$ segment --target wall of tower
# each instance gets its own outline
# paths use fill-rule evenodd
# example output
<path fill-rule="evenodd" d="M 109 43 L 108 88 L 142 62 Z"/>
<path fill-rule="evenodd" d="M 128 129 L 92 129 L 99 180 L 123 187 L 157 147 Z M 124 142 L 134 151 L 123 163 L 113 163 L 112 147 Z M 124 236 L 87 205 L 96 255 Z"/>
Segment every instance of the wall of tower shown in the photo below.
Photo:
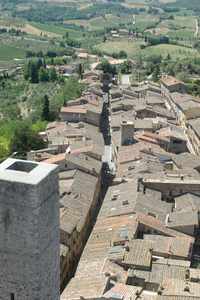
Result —
<path fill-rule="evenodd" d="M 59 259 L 59 213 L 58 190 L 58 181 L 57 172 L 55 167 L 50 167 L 47 173 L 45 169 L 45 164 L 40 164 L 39 171 L 37 175 L 37 166 L 33 172 L 26 173 L 22 172 L 21 180 L 19 180 L 19 172 L 14 171 L 0 170 L 0 254 L 0 300 L 37 300 L 41 299 L 58 300 L 60 283 L 59 280 L 59 268 L 60 264 Z M 46 172 L 45 176 L 42 172 Z M 6 176 L 3 176 L 4 171 Z"/>

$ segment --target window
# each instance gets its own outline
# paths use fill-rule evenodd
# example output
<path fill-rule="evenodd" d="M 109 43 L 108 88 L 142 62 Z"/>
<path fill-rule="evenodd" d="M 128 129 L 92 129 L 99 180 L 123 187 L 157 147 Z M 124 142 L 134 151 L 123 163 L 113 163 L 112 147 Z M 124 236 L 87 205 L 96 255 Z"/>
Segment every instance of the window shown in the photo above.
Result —
<path fill-rule="evenodd" d="M 156 218 L 156 215 L 154 213 L 150 212 L 148 212 L 148 215 L 153 217 Z"/>
<path fill-rule="evenodd" d="M 124 200 L 122 203 L 123 207 L 124 206 L 129 204 L 128 200 Z"/>
<path fill-rule="evenodd" d="M 10 300 L 15 300 L 15 296 L 14 293 L 11 293 L 10 296 Z"/>
<path fill-rule="evenodd" d="M 111 196 L 111 201 L 113 201 L 117 200 L 120 195 L 120 190 L 117 190 L 113 191 L 113 192 Z"/>

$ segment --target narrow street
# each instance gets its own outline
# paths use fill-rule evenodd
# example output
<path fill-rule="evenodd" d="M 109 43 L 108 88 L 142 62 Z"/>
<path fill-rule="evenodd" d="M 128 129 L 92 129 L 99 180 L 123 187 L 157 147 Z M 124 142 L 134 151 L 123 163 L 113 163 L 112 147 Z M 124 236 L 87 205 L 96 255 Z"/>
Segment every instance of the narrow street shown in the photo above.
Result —
<path fill-rule="evenodd" d="M 110 121 L 110 105 L 109 90 L 106 92 L 104 92 L 103 101 L 102 117 L 101 122 L 100 129 L 101 127 L 101 132 L 103 133 L 105 145 L 104 151 L 103 162 L 107 167 L 107 169 L 109 173 L 111 176 L 115 174 L 116 168 L 115 164 L 112 157 L 113 155 L 111 132 Z"/>

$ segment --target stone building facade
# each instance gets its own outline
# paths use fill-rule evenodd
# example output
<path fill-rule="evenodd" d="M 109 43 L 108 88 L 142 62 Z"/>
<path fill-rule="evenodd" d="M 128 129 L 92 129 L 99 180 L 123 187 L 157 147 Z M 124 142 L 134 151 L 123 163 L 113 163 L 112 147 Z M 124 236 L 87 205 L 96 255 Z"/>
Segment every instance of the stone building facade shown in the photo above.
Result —
<path fill-rule="evenodd" d="M 58 182 L 57 171 L 57 167 L 52 165 L 12 159 L 8 159 L 0 165 L 0 218 L 1 222 L 0 231 L 0 250 L 1 254 L 0 261 L 0 300 L 36 300 L 43 299 L 56 300 L 60 299 L 59 291 L 60 287 L 59 272 L 60 274 L 60 266 L 59 221 Z"/>

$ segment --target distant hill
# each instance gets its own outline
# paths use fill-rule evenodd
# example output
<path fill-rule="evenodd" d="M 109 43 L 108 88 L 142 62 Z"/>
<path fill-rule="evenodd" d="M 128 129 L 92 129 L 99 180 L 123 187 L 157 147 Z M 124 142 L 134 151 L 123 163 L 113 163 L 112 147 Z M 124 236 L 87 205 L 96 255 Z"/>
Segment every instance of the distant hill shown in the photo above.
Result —
<path fill-rule="evenodd" d="M 183 8 L 192 10 L 196 11 L 196 10 L 200 11 L 200 0 L 176 0 L 176 2 L 168 3 L 164 6 L 169 7 Z"/>

